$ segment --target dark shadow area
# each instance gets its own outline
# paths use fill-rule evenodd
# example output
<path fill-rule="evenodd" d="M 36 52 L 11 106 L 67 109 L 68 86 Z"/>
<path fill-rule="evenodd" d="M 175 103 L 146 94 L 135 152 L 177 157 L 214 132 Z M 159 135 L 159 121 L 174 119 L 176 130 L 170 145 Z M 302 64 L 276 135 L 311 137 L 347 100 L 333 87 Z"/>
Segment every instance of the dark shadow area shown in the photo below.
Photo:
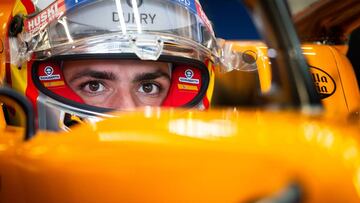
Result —
<path fill-rule="evenodd" d="M 357 79 L 358 85 L 360 88 L 360 27 L 358 27 L 358 28 L 354 30 L 350 36 L 350 40 L 349 40 L 347 56 L 350 61 L 352 65 Z"/>
<path fill-rule="evenodd" d="M 229 106 L 233 107 L 238 106 L 257 106 L 259 103 L 259 99 L 260 85 L 257 71 L 249 72 L 235 71 L 227 73 L 218 73 L 215 81 L 214 92 L 212 103 L 212 106 L 223 107 Z"/>

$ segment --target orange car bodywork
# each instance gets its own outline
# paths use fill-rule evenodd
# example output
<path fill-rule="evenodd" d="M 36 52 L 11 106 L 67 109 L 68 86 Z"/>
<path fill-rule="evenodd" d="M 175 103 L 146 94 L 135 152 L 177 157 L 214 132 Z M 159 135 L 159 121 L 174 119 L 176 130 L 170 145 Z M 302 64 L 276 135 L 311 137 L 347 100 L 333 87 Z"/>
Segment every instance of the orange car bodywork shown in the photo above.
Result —
<path fill-rule="evenodd" d="M 118 117 L 91 124 L 82 124 L 68 132 L 38 132 L 32 140 L 23 141 L 23 128 L 7 126 L 0 107 L 0 202 L 22 203 L 29 202 L 59 202 L 63 203 L 80 202 L 229 202 L 244 202 L 259 198 L 276 194 L 290 183 L 297 183 L 301 187 L 305 202 L 360 202 L 360 120 L 349 120 L 347 116 L 359 108 L 359 90 L 354 81 L 354 74 L 344 56 L 333 47 L 317 45 L 304 45 L 303 50 L 309 64 L 314 67 L 312 71 L 315 85 L 321 93 L 328 97 L 322 99 L 327 113 L 322 116 L 312 116 L 295 112 L 251 110 L 231 108 L 202 112 L 190 110 L 149 108 L 141 111 L 118 115 Z M 265 45 L 254 41 L 245 45 L 242 41 L 236 45 L 239 51 L 250 49 L 256 51 L 259 57 L 257 62 L 262 93 L 269 91 L 271 82 L 271 73 Z M 0 18 L 1 32 L 5 32 L 2 28 L 11 4 L 0 4 L 1 8 L 8 8 Z M 5 64 L 1 58 L 1 68 Z M 5 73 L 0 72 L 1 79 Z"/>
<path fill-rule="evenodd" d="M 359 125 L 337 122 L 324 118 L 301 115 L 297 112 L 270 112 L 227 109 L 204 112 L 184 110 L 150 108 L 143 111 L 125 114 L 93 124 L 82 125 L 69 132 L 60 133 L 40 132 L 30 141 L 23 141 L 19 129 L 8 127 L 1 130 L 0 143 L 0 172 L 2 185 L 0 195 L 0 202 L 162 202 L 244 202 L 256 198 L 270 196 L 278 192 L 287 184 L 299 183 L 306 202 L 360 202 L 360 166 Z"/>
<path fill-rule="evenodd" d="M 326 111 L 326 114 L 331 117 L 345 117 L 349 114 L 360 111 L 360 93 L 353 67 L 345 55 L 346 46 L 335 46 L 311 44 L 303 44 L 302 47 L 303 53 L 307 60 L 315 87 L 321 98 Z M 249 50 L 257 53 L 257 63 L 261 92 L 265 94 L 270 91 L 271 83 L 271 66 L 267 54 L 267 47 L 262 43 L 249 41 L 247 42 L 236 41 L 228 43 L 232 43 L 234 49 L 240 52 L 245 52 Z M 233 86 L 234 81 L 226 81 L 221 79 L 220 75 L 217 82 L 223 83 L 230 88 Z"/>

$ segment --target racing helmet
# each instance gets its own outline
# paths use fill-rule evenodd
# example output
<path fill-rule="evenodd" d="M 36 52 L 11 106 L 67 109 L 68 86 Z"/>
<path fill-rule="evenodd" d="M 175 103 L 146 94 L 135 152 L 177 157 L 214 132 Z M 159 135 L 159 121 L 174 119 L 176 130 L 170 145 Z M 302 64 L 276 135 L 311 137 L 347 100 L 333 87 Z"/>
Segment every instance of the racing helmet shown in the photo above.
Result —
<path fill-rule="evenodd" d="M 77 118 L 95 120 L 103 116 L 109 116 L 107 112 L 115 109 L 88 104 L 74 89 L 70 87 L 64 71 L 69 62 L 79 62 L 87 64 L 104 61 L 115 61 L 119 64 L 130 61 L 155 62 L 168 64 L 170 85 L 160 106 L 175 107 L 190 107 L 204 109 L 209 107 L 214 85 L 214 67 L 217 62 L 218 48 L 213 29 L 198 0 L 38 0 L 17 0 L 10 16 L 7 35 L 4 40 L 7 48 L 5 69 L 6 83 L 13 88 L 27 96 L 31 101 L 37 114 L 37 122 L 39 128 L 51 130 L 66 129 Z"/>

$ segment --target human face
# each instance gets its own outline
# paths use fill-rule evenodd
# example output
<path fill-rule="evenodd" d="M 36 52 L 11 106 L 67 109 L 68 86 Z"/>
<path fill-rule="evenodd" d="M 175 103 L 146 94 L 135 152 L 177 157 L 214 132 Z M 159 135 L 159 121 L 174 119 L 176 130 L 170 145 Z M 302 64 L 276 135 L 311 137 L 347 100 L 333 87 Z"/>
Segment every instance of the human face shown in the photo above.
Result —
<path fill-rule="evenodd" d="M 130 110 L 136 107 L 147 106 L 160 106 L 167 95 L 170 85 L 170 73 L 168 63 L 158 62 L 153 62 L 134 60 L 79 60 L 77 61 L 64 61 L 63 68 L 63 72 L 65 80 L 68 85 L 77 95 L 81 97 L 86 104 L 98 107 L 111 108 L 121 110 Z"/>

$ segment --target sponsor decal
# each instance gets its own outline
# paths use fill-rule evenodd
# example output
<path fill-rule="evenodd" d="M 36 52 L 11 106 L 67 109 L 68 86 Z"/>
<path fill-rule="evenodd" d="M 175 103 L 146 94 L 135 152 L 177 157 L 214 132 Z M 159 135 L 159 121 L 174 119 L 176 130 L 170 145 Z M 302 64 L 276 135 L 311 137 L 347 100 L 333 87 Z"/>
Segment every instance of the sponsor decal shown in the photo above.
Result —
<path fill-rule="evenodd" d="M 156 14 L 154 13 L 140 13 L 139 15 L 140 19 L 140 23 L 143 24 L 154 24 L 156 16 Z M 134 24 L 136 23 L 135 18 L 135 14 L 133 13 L 124 13 L 124 20 L 126 24 Z M 112 21 L 115 22 L 119 22 L 120 19 L 119 18 L 118 12 L 112 12 Z"/>
<path fill-rule="evenodd" d="M 183 90 L 198 91 L 198 87 L 195 85 L 190 85 L 182 84 L 178 84 L 178 89 Z"/>
<path fill-rule="evenodd" d="M 52 75 L 54 71 L 52 67 L 50 66 L 46 66 L 44 70 L 45 74 L 49 76 Z"/>
<path fill-rule="evenodd" d="M 25 20 L 25 30 L 33 34 L 42 29 L 51 22 L 56 19 L 59 19 L 64 13 L 66 9 L 65 6 L 64 0 L 57 0 L 51 4 L 41 12 L 35 16 L 31 18 Z"/>
<path fill-rule="evenodd" d="M 60 79 L 60 75 L 58 74 L 54 74 L 53 76 L 54 69 L 50 66 L 46 66 L 44 69 L 44 74 L 45 72 L 46 76 L 39 76 L 39 79 L 42 81 L 54 80 L 58 80 Z"/>
<path fill-rule="evenodd" d="M 68 10 L 76 6 L 85 4 L 93 2 L 93 0 L 65 0 L 65 2 L 67 10 Z"/>
<path fill-rule="evenodd" d="M 187 78 L 192 78 L 194 75 L 193 71 L 191 69 L 187 69 L 185 72 L 186 79 Z"/>
<path fill-rule="evenodd" d="M 142 3 L 143 5 L 143 0 L 136 0 L 137 7 L 141 7 Z M 128 5 L 128 6 L 132 8 L 133 7 L 132 0 L 126 0 L 126 2 Z"/>
<path fill-rule="evenodd" d="M 208 29 L 209 30 L 213 33 L 213 29 L 211 23 L 204 12 L 199 2 L 197 1 L 195 1 L 197 14 L 198 14 L 201 19 L 205 25 Z"/>
<path fill-rule="evenodd" d="M 186 77 L 179 77 L 179 81 L 185 83 L 195 84 L 199 84 L 199 79 L 193 79 L 194 73 L 191 69 L 188 69 L 184 72 L 185 76 Z"/>
<path fill-rule="evenodd" d="M 191 11 L 189 12 L 196 13 L 196 11 L 195 0 L 171 0 L 172 2 L 177 3 L 186 8 L 189 10 Z"/>
<path fill-rule="evenodd" d="M 316 89 L 319 94 L 321 99 L 324 99 L 330 96 L 335 93 L 336 89 L 336 84 L 333 78 L 326 72 L 319 68 L 315 67 L 310 67 L 310 73 L 311 71 L 313 81 Z"/>
<path fill-rule="evenodd" d="M 54 81 L 52 82 L 44 82 L 44 87 L 49 87 L 64 86 L 65 85 L 64 81 Z"/>

